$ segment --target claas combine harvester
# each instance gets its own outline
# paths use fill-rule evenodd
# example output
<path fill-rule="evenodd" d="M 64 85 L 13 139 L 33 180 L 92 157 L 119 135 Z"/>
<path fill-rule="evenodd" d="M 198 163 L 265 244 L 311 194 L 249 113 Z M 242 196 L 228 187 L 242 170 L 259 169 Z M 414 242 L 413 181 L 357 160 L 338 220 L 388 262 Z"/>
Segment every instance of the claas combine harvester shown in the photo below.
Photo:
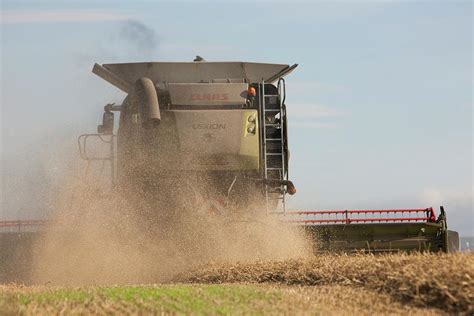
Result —
<path fill-rule="evenodd" d="M 271 216 L 277 216 L 289 225 L 299 225 L 314 239 L 315 250 L 348 250 L 389 251 L 410 250 L 433 251 L 453 251 L 459 248 L 458 234 L 447 229 L 445 212 L 442 206 L 437 217 L 433 208 L 412 209 L 376 210 L 289 211 L 285 205 L 286 194 L 296 194 L 296 189 L 289 177 L 289 161 L 286 94 L 284 77 L 294 70 L 297 65 L 244 62 L 207 62 L 198 56 L 193 62 L 149 62 L 94 65 L 92 72 L 128 94 L 121 105 L 109 104 L 104 107 L 103 120 L 96 134 L 85 134 L 78 137 L 81 156 L 89 162 L 97 160 L 110 164 L 111 180 L 114 187 L 139 192 L 169 218 L 179 217 L 181 210 L 186 207 L 231 217 L 246 216 L 253 211 L 241 212 L 250 205 Z M 90 154 L 90 141 L 97 138 L 108 147 L 108 155 L 99 157 Z M 114 129 L 114 112 L 120 113 L 118 130 Z"/>

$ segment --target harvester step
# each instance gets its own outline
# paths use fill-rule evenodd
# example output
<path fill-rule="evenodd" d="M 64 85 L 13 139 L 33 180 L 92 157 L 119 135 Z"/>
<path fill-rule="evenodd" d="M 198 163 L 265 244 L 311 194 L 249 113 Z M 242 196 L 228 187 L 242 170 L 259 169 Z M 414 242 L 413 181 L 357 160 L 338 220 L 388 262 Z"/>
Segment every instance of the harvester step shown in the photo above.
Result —
<path fill-rule="evenodd" d="M 272 99 L 277 99 L 278 97 L 278 95 L 271 95 L 265 94 L 265 98 Z"/>
<path fill-rule="evenodd" d="M 266 155 L 275 156 L 282 155 L 282 153 L 266 153 Z"/>
<path fill-rule="evenodd" d="M 282 168 L 278 168 L 277 168 L 270 167 L 265 169 L 269 170 L 282 170 Z"/>
<path fill-rule="evenodd" d="M 269 142 L 267 143 L 266 144 L 267 152 L 273 152 L 271 151 L 281 152 L 282 148 L 282 144 L 279 142 Z"/>
<path fill-rule="evenodd" d="M 280 109 L 265 109 L 265 112 L 280 112 Z"/>
<path fill-rule="evenodd" d="M 268 200 L 282 200 L 285 198 L 283 196 L 279 196 L 276 198 L 272 198 L 268 197 Z M 280 193 L 278 192 L 268 192 L 271 193 Z"/>
<path fill-rule="evenodd" d="M 279 181 L 282 179 L 278 178 L 267 178 L 267 180 L 272 180 Z"/>
<path fill-rule="evenodd" d="M 265 124 L 266 127 L 279 127 L 282 125 L 278 123 L 271 123 L 269 124 Z"/>
<path fill-rule="evenodd" d="M 271 194 L 272 193 L 280 194 L 284 194 L 285 193 L 283 189 L 279 188 L 273 190 L 269 190 L 266 192 Z"/>
<path fill-rule="evenodd" d="M 280 141 L 283 139 L 279 138 L 267 138 L 266 141 Z"/>

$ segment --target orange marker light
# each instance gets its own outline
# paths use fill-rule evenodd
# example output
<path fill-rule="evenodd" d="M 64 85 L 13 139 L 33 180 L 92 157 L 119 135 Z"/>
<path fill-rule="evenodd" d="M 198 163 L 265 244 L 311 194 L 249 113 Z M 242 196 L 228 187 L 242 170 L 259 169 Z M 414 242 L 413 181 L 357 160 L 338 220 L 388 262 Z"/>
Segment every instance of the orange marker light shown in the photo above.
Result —
<path fill-rule="evenodd" d="M 287 186 L 287 191 L 290 195 L 294 195 L 296 193 L 296 189 L 294 185 L 291 181 L 288 181 Z"/>
<path fill-rule="evenodd" d="M 256 89 L 253 87 L 249 87 L 247 91 L 247 95 L 250 97 L 252 97 L 256 96 Z"/>

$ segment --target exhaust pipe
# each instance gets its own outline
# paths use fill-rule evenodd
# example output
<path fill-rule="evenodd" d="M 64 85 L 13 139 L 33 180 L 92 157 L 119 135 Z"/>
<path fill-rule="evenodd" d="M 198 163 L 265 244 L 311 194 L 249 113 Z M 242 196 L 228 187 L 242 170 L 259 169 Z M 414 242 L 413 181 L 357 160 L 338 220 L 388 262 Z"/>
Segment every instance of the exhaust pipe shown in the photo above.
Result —
<path fill-rule="evenodd" d="M 139 110 L 142 120 L 142 127 L 146 129 L 154 128 L 160 125 L 161 119 L 159 103 L 157 94 L 156 89 L 152 80 L 146 77 L 142 77 L 135 82 L 134 89 L 134 103 L 133 107 Z"/>

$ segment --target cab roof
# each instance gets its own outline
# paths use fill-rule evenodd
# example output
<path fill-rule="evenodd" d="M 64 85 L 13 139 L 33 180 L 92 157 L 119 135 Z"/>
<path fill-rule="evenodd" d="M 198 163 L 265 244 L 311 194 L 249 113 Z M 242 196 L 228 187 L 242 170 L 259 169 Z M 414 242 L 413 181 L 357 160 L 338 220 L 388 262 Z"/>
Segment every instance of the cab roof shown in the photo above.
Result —
<path fill-rule="evenodd" d="M 248 83 L 255 83 L 263 81 L 271 83 L 291 72 L 297 65 L 261 63 L 249 62 L 218 62 L 197 61 L 193 62 L 149 62 L 123 63 L 96 65 L 92 71 L 104 79 L 117 86 L 118 85 L 99 73 L 102 71 L 96 71 L 96 68 L 103 68 L 113 76 L 123 82 L 124 84 L 133 85 L 135 81 L 142 77 L 148 77 L 157 85 L 164 83 L 192 83 L 211 82 L 214 80 L 241 80 Z"/>

